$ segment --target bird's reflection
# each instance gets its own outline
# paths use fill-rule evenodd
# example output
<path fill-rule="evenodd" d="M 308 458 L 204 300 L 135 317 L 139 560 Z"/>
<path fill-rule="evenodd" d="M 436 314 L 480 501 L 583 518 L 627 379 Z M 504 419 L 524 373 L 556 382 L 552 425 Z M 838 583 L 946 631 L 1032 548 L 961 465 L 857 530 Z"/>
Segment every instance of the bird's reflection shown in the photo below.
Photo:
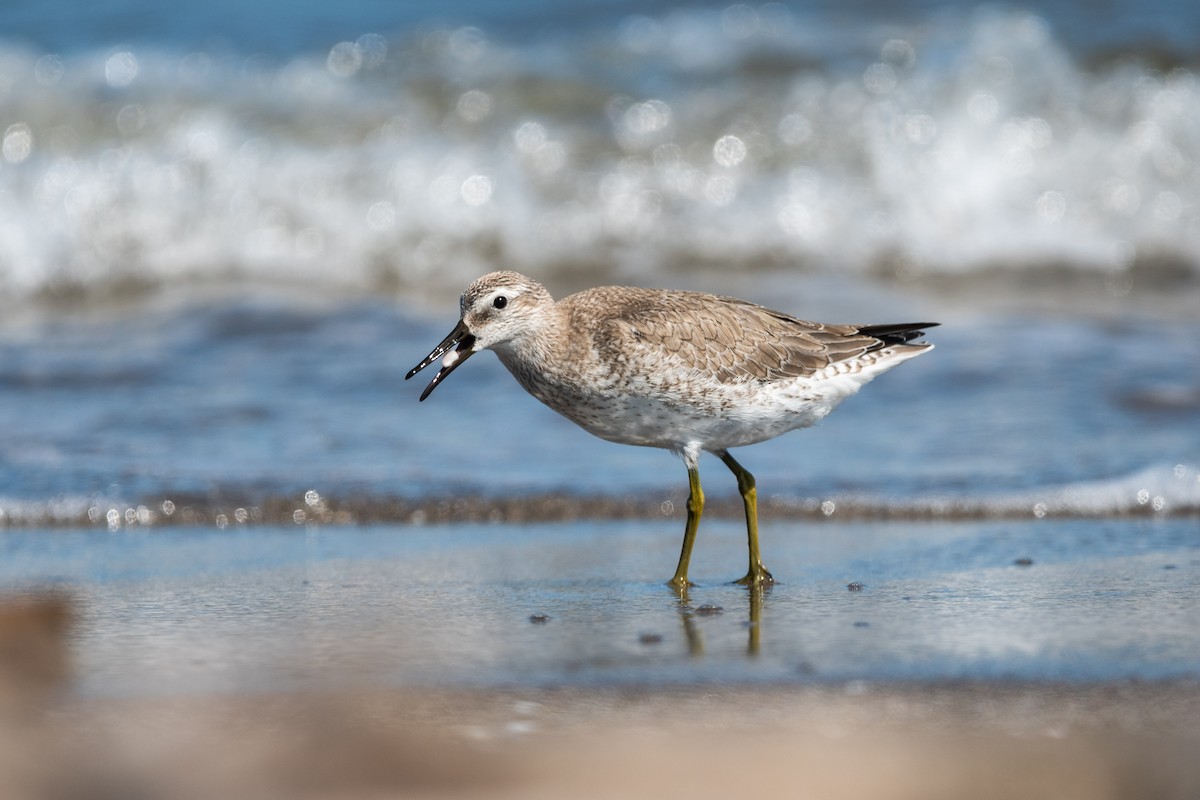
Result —
<path fill-rule="evenodd" d="M 677 606 L 688 646 L 689 656 L 701 656 L 704 651 L 703 634 L 696 619 L 725 613 L 725 608 L 708 604 L 694 606 L 689 597 L 689 587 L 685 586 L 676 590 L 677 598 Z M 758 656 L 761 647 L 762 617 L 765 598 L 771 589 L 771 585 L 746 587 L 747 605 L 746 627 L 748 631 L 747 656 Z"/>

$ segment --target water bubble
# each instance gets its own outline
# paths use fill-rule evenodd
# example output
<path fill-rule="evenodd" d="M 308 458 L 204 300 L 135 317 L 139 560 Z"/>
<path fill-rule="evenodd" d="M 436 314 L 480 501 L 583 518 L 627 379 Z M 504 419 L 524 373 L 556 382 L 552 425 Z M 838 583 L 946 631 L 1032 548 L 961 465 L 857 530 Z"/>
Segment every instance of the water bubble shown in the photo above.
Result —
<path fill-rule="evenodd" d="M 384 231 L 393 228 L 395 224 L 395 209 L 392 203 L 387 201 L 380 201 L 373 204 L 369 209 L 366 217 L 368 226 L 373 230 L 378 231 Z"/>
<path fill-rule="evenodd" d="M 1138 504 L 1143 505 L 1149 502 L 1150 498 L 1150 493 L 1147 489 L 1142 489 L 1137 492 L 1136 497 Z"/>
<path fill-rule="evenodd" d="M 735 135 L 729 134 L 723 136 L 717 140 L 713 147 L 713 158 L 720 165 L 724 167 L 733 167 L 739 165 L 747 157 L 747 149 L 743 141 Z"/>
<path fill-rule="evenodd" d="M 65 71 L 64 63 L 59 56 L 51 54 L 40 57 L 35 65 L 34 72 L 35 79 L 40 85 L 49 86 L 58 83 Z"/>
<path fill-rule="evenodd" d="M 463 201 L 470 206 L 480 206 L 485 204 L 490 200 L 492 193 L 492 182 L 486 175 L 477 174 L 469 177 L 463 182 L 460 192 Z"/>
<path fill-rule="evenodd" d="M 1048 508 L 1046 503 L 1038 502 L 1033 507 L 1033 513 L 1035 517 L 1040 519 L 1046 516 Z"/>
<path fill-rule="evenodd" d="M 479 90 L 470 90 L 460 96 L 456 105 L 456 111 L 463 120 L 470 123 L 476 123 L 481 121 L 491 113 L 493 106 L 492 98 L 486 93 Z"/>
<path fill-rule="evenodd" d="M 1142 120 L 1132 126 L 1127 133 L 1127 137 L 1133 146 L 1141 150 L 1149 150 L 1158 145 L 1162 140 L 1162 131 L 1158 123 L 1152 120 Z"/>
<path fill-rule="evenodd" d="M 737 194 L 737 186 L 731 178 L 724 176 L 714 176 L 707 180 L 704 187 L 704 196 L 708 201 L 717 206 L 726 206 L 733 202 Z"/>
<path fill-rule="evenodd" d="M 1048 190 L 1039 196 L 1035 204 L 1036 214 L 1047 222 L 1060 222 L 1065 215 L 1067 208 L 1067 201 L 1062 193 L 1054 190 Z"/>
<path fill-rule="evenodd" d="M 880 56 L 883 61 L 896 66 L 907 69 L 913 67 L 916 61 L 916 52 L 912 44 L 905 40 L 893 38 L 889 40 L 881 47 Z"/>
<path fill-rule="evenodd" d="M 450 36 L 448 42 L 448 49 L 452 57 L 464 62 L 474 62 L 483 56 L 487 47 L 487 41 L 483 32 L 477 28 L 471 27 L 464 27 L 453 32 Z"/>
<path fill-rule="evenodd" d="M 938 126 L 936 120 L 929 114 L 917 113 L 906 115 L 903 119 L 903 129 L 905 137 L 914 144 L 922 146 L 929 145 L 938 137 Z"/>
<path fill-rule="evenodd" d="M 218 514 L 215 519 L 215 524 L 217 528 L 223 530 L 228 527 L 228 519 L 227 515 L 223 514 Z"/>
<path fill-rule="evenodd" d="M 137 77 L 139 70 L 138 60 L 132 52 L 122 51 L 114 54 L 108 58 L 105 64 L 105 79 L 110 86 L 116 88 L 122 88 L 130 85 Z"/>
<path fill-rule="evenodd" d="M 0 150 L 5 161 L 14 164 L 21 163 L 28 159 L 33 150 L 34 141 L 31 129 L 24 123 L 17 123 L 9 126 L 5 132 Z"/>
<path fill-rule="evenodd" d="M 514 142 L 518 150 L 526 154 L 533 154 L 546 144 L 548 136 L 545 127 L 540 123 L 533 121 L 522 123 L 513 134 Z"/>
<path fill-rule="evenodd" d="M 877 95 L 887 94 L 894 90 L 897 84 L 897 79 L 893 67 L 885 63 L 876 63 L 869 66 L 865 71 L 863 77 L 863 84 L 868 91 Z"/>
<path fill-rule="evenodd" d="M 787 234 L 803 238 L 810 237 L 817 232 L 818 222 L 811 208 L 806 205 L 797 203 L 789 203 L 781 208 L 777 214 L 777 221 L 781 229 Z"/>
<path fill-rule="evenodd" d="M 304 496 L 305 503 L 310 507 L 314 507 L 321 503 L 321 498 L 318 492 L 314 490 L 307 490 Z"/>
<path fill-rule="evenodd" d="M 179 64 L 179 75 L 186 82 L 202 82 L 207 78 L 212 68 L 212 58 L 205 52 L 192 52 L 183 57 Z"/>
<path fill-rule="evenodd" d="M 1152 150 L 1151 159 L 1156 169 L 1163 177 L 1171 179 L 1181 177 L 1190 166 L 1190 162 L 1180 149 L 1169 143 L 1164 143 Z"/>
<path fill-rule="evenodd" d="M 167 516 L 173 515 L 176 509 L 176 506 L 174 502 L 170 500 L 164 500 L 161 505 L 163 513 Z"/>
<path fill-rule="evenodd" d="M 813 134 L 813 125 L 807 117 L 799 113 L 787 114 L 777 125 L 777 134 L 783 143 L 792 146 L 797 146 L 809 140 Z"/>
<path fill-rule="evenodd" d="M 295 509 L 292 516 L 294 524 L 304 524 L 307 517 L 306 513 L 304 509 Z"/>
<path fill-rule="evenodd" d="M 1113 177 L 1105 181 L 1102 189 L 1106 206 L 1113 211 L 1124 216 L 1133 216 L 1139 210 L 1141 203 L 1140 192 L 1136 186 L 1122 179 Z"/>
<path fill-rule="evenodd" d="M 243 524 L 247 522 L 250 516 L 246 509 L 240 507 L 235 509 L 234 513 L 234 517 L 237 522 Z"/>
<path fill-rule="evenodd" d="M 110 508 L 106 514 L 106 520 L 110 530 L 115 530 L 120 527 L 121 515 L 119 511 L 114 508 Z"/>
<path fill-rule="evenodd" d="M 821 513 L 826 516 L 832 516 L 836 510 L 836 505 L 834 501 L 830 500 L 826 500 L 820 504 Z"/>
<path fill-rule="evenodd" d="M 332 47 L 327 58 L 326 66 L 330 73 L 341 78 L 349 78 L 356 74 L 363 66 L 363 53 L 355 43 L 343 41 L 336 44 Z"/>
<path fill-rule="evenodd" d="M 1049 122 L 1039 117 L 1030 117 L 1024 123 L 1026 139 L 1031 149 L 1044 149 L 1053 143 L 1053 129 Z"/>
<path fill-rule="evenodd" d="M 746 39 L 752 36 L 759 30 L 759 20 L 757 12 L 748 5 L 738 3 L 728 7 L 721 13 L 721 26 L 726 35 L 734 39 Z"/>
<path fill-rule="evenodd" d="M 674 510 L 674 506 L 672 501 L 666 500 L 668 501 L 663 501 L 660 505 L 660 513 L 666 516 L 672 514 Z"/>
<path fill-rule="evenodd" d="M 649 52 L 656 44 L 661 33 L 662 25 L 659 21 L 646 16 L 637 15 L 628 18 L 621 24 L 619 35 L 621 43 L 625 48 L 640 53 Z"/>
<path fill-rule="evenodd" d="M 375 33 L 369 33 L 360 37 L 355 43 L 358 50 L 361 55 L 363 68 L 372 69 L 384 64 L 388 53 L 388 43 L 384 37 Z"/>
<path fill-rule="evenodd" d="M 1047 121 L 1038 117 L 1030 117 L 1007 120 L 1002 127 L 1000 136 L 1002 145 L 1010 152 L 1041 149 L 1048 147 L 1053 141 L 1053 129 Z"/>
<path fill-rule="evenodd" d="M 977 92 L 970 97 L 967 106 L 968 113 L 972 120 L 980 124 L 985 124 L 993 122 L 999 114 L 999 104 L 995 96 L 987 92 Z"/>
<path fill-rule="evenodd" d="M 536 168 L 543 173 L 550 173 L 557 172 L 565 165 L 567 158 L 567 152 L 565 146 L 558 142 L 548 142 L 533 153 L 533 162 Z"/>
<path fill-rule="evenodd" d="M 672 113 L 670 106 L 661 100 L 653 99 L 633 104 L 625 112 L 623 120 L 627 129 L 634 134 L 645 135 L 663 130 L 670 124 Z"/>
<path fill-rule="evenodd" d="M 212 130 L 203 129 L 194 131 L 187 139 L 188 157 L 197 161 L 214 161 L 218 156 L 222 149 L 216 133 Z"/>

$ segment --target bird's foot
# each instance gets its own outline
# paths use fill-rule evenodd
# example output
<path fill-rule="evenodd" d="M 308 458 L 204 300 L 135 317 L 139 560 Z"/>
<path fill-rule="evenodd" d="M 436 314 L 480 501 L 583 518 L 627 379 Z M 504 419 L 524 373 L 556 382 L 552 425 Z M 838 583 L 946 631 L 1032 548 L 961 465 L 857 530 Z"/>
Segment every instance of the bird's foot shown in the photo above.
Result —
<path fill-rule="evenodd" d="M 670 580 L 666 582 L 666 585 L 672 588 L 678 593 L 686 593 L 689 587 L 691 587 L 695 585 L 684 576 L 677 575 Z"/>
<path fill-rule="evenodd" d="M 753 568 L 742 578 L 734 582 L 735 584 L 753 588 L 756 587 L 766 587 L 774 584 L 775 580 L 769 571 L 765 567 L 759 566 Z"/>

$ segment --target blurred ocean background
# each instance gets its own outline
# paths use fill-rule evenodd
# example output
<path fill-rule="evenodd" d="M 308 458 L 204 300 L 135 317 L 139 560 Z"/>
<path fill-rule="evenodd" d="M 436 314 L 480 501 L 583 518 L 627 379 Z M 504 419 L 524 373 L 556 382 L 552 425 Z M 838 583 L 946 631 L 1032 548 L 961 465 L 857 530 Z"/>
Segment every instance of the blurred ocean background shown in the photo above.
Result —
<path fill-rule="evenodd" d="M 930 2 L 733 5 L 654 3 L 246 3 L 223 0 L 177 7 L 147 0 L 8 3 L 0 7 L 0 500 L 6 521 L 84 521 L 121 526 L 160 520 L 178 498 L 246 507 L 318 496 L 352 509 L 355 498 L 551 493 L 677 497 L 685 483 L 673 456 L 598 442 L 528 399 L 489 356 L 473 362 L 423 405 L 401 377 L 455 323 L 457 293 L 476 275 L 502 266 L 532 273 L 558 294 L 606 282 L 718 290 L 826 321 L 942 320 L 936 353 L 886 376 L 822 426 L 744 452 L 765 493 L 806 499 L 858 494 L 882 503 L 962 501 L 1003 510 L 1196 512 L 1200 495 L 1200 8 L 1188 2 L 1037 3 L 1013 8 Z"/>
<path fill-rule="evenodd" d="M 361 656 L 369 674 L 486 682 L 935 677 L 1154 678 L 1195 673 L 1200 499 L 1200 5 L 1188 0 L 1032 3 L 984 7 L 926 0 L 747 4 L 593 2 L 211 2 L 9 0 L 0 7 L 0 587 L 70 585 L 83 602 L 78 640 L 89 688 L 275 686 L 306 669 L 344 675 Z M 673 455 L 598 441 L 531 400 L 489 355 L 479 356 L 419 405 L 423 382 L 402 377 L 457 321 L 457 295 L 472 277 L 500 267 L 531 273 L 558 295 L 605 282 L 719 291 L 827 322 L 941 321 L 934 352 L 881 378 L 818 427 L 738 452 L 764 498 L 764 556 L 782 583 L 760 608 L 703 621 L 660 596 L 679 544 L 686 474 Z M 713 459 L 700 465 L 715 516 L 703 525 L 693 576 L 705 584 L 736 578 L 744 552 L 732 477 Z M 727 587 L 698 590 L 693 602 L 742 609 L 747 593 Z M 726 661 L 690 662 L 704 631 Z M 422 525 L 460 515 L 478 525 Z"/>

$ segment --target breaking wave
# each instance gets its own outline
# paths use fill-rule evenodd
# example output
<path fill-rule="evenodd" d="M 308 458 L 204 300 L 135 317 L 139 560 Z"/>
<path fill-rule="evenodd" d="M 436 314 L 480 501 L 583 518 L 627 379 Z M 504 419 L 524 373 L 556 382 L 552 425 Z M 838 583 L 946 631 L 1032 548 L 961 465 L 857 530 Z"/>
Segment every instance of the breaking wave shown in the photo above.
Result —
<path fill-rule="evenodd" d="M 1082 270 L 1118 296 L 1137 286 L 1193 285 L 1200 274 L 1200 82 L 1188 66 L 1122 56 L 1084 64 L 1039 16 L 997 10 L 848 28 L 771 5 L 629 17 L 618 24 L 554 33 L 521 45 L 470 26 L 388 37 L 370 32 L 317 54 L 281 59 L 146 46 L 61 55 L 0 44 L 0 94 L 6 106 L 0 165 L 0 291 L 7 301 L 124 299 L 163 291 L 244 290 L 456 294 L 465 281 L 502 263 L 562 284 L 617 279 L 665 283 L 671 271 L 820 271 L 903 279 Z"/>

